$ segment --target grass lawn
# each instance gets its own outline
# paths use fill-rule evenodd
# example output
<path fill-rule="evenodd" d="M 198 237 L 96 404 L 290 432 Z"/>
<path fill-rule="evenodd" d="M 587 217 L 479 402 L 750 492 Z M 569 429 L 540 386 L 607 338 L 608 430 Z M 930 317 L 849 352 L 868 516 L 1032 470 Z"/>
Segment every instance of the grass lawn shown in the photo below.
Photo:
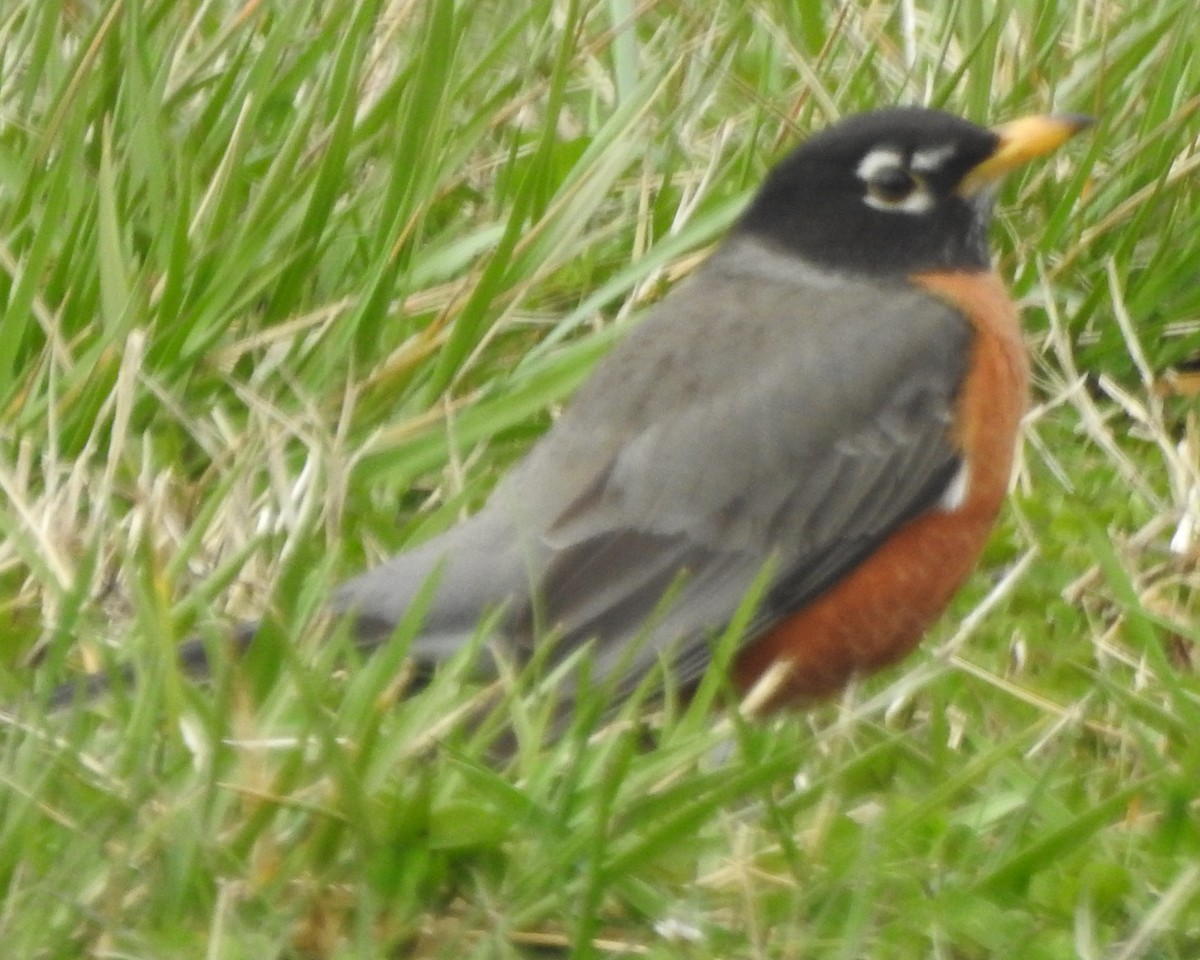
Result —
<path fill-rule="evenodd" d="M 474 0 L 4 0 L 0 21 L 0 700 L 0 950 L 10 958 L 545 958 L 549 957 L 1193 960 L 1200 955 L 1200 416 L 1186 364 L 1200 356 L 1200 57 L 1194 0 L 815 2 L 811 0 Z M 319 620 L 330 585 L 471 512 L 623 329 L 702 259 L 776 157 L 844 113 L 900 102 L 937 105 L 984 123 L 1055 109 L 1096 114 L 1098 127 L 1006 186 L 993 235 L 1000 269 L 1024 304 L 1036 394 L 1011 500 L 978 573 L 916 656 L 808 713 L 757 719 L 736 711 L 716 671 L 696 702 L 655 713 L 635 702 L 601 734 L 587 698 L 564 737 L 546 737 L 552 699 L 533 676 L 482 689 L 455 663 L 418 694 L 395 702 L 413 622 L 381 655 L 363 660 Z M 172 652 L 181 639 L 264 614 L 268 622 L 252 656 L 202 686 L 180 677 Z M 135 663 L 143 682 L 93 704 L 46 716 L 37 700 L 65 678 L 115 663 Z M 512 755 L 498 761 L 487 747 L 503 721 L 516 731 Z"/>

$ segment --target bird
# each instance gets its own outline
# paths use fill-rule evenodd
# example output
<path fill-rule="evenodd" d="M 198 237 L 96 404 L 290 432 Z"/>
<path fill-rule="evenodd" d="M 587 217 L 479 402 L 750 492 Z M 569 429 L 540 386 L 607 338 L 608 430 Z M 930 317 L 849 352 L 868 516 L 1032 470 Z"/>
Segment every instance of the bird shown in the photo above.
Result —
<path fill-rule="evenodd" d="M 559 663 L 584 652 L 587 683 L 604 684 L 618 703 L 660 665 L 681 692 L 695 687 L 713 661 L 715 645 L 751 590 L 759 591 L 729 668 L 733 687 L 744 692 L 774 668 L 779 678 L 769 706 L 801 704 L 835 693 L 855 678 L 894 663 L 913 650 L 975 568 L 1006 497 L 1030 384 L 1017 307 L 993 267 L 987 236 L 997 189 L 1006 174 L 1059 148 L 1092 121 L 1078 114 L 1041 114 L 987 128 L 940 109 L 891 107 L 846 117 L 805 140 L 774 167 L 721 242 L 699 267 L 645 314 L 600 362 L 548 430 L 497 484 L 479 511 L 446 531 L 350 579 L 336 589 L 328 604 L 366 650 L 387 642 L 419 596 L 429 604 L 409 653 L 414 663 L 434 668 L 471 644 L 484 617 L 491 617 L 482 660 Z M 193 644 L 184 661 L 203 664 L 203 648 Z"/>

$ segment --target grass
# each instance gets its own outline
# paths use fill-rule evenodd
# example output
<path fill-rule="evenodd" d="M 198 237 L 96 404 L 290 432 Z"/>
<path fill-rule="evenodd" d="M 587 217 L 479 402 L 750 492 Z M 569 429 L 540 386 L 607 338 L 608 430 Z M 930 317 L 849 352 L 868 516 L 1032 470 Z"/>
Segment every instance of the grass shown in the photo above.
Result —
<path fill-rule="evenodd" d="M 1198 353 L 1200 67 L 1194 55 L 1194 4 L 920 1 L 858 4 L 531 0 L 518 4 L 13 0 L 0 14 L 0 695 L 10 705 L 0 739 L 0 935 L 7 957 L 661 957 L 1191 960 L 1200 952 L 1197 539 L 1200 451 L 1195 401 L 1168 374 Z M 917 656 L 807 714 L 757 720 L 699 703 L 651 719 L 635 702 L 604 736 L 590 739 L 597 704 L 585 701 L 564 737 L 546 737 L 552 698 L 533 675 L 481 691 L 458 663 L 418 695 L 393 704 L 404 639 L 363 663 L 317 617 L 332 583 L 473 510 L 629 321 L 695 265 L 786 146 L 843 114 L 896 101 L 937 104 L 982 122 L 1053 108 L 1097 113 L 1097 131 L 1007 187 L 994 237 L 999 267 L 1024 302 L 1038 393 L 1010 506 L 976 577 Z M 266 613 L 262 649 L 205 688 L 179 678 L 171 653 L 182 637 Z M 145 680 L 94 707 L 41 716 L 34 697 L 80 669 L 133 661 Z M 516 731 L 511 755 L 498 761 L 488 748 L 503 719 Z"/>

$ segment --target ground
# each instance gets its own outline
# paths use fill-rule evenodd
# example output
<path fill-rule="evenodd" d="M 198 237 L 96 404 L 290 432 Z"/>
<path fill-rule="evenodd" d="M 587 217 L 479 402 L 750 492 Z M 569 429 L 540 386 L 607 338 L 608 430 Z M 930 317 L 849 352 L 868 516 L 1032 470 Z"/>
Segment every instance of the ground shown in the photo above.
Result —
<path fill-rule="evenodd" d="M 1200 355 L 1199 86 L 1193 2 L 880 3 L 526 0 L 510 3 L 9 0 L 0 12 L 0 694 L 7 705 L 0 727 L 0 938 L 9 957 L 586 957 L 1191 959 L 1200 954 L 1199 688 L 1194 669 L 1200 575 L 1200 426 L 1187 365 Z M 804 135 L 849 112 L 898 102 L 937 105 L 984 123 L 1055 109 L 1095 114 L 1096 130 L 1005 187 L 994 232 L 997 265 L 1024 305 L 1036 390 L 1010 503 L 977 575 L 915 657 L 807 713 L 759 719 L 732 710 L 717 674 L 689 707 L 632 707 L 602 735 L 586 702 L 566 736 L 547 743 L 550 699 L 531 677 L 506 680 L 498 702 L 452 669 L 397 705 L 404 638 L 364 663 L 316 622 L 330 584 L 467 514 L 548 422 L 604 349 L 706 254 L 774 159 Z M 182 638 L 266 613 L 259 651 L 206 686 L 180 678 L 172 653 Z M 143 682 L 93 705 L 46 716 L 36 700 L 68 675 L 114 663 L 136 663 Z M 501 717 L 517 732 L 507 759 L 487 749 Z"/>

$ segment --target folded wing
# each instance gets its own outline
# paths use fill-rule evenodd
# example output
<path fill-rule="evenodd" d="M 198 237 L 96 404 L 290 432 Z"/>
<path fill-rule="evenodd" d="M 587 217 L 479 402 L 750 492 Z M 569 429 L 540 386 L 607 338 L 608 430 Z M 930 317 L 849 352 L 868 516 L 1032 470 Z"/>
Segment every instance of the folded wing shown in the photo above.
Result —
<path fill-rule="evenodd" d="M 709 661 L 710 645 L 768 561 L 775 577 L 752 627 L 760 633 L 838 580 L 907 519 L 936 506 L 960 464 L 952 440 L 953 402 L 965 374 L 972 332 L 967 320 L 947 305 L 910 286 L 842 282 L 763 248 L 727 245 L 651 314 L 602 362 L 557 423 L 498 487 L 484 509 L 467 523 L 345 584 L 334 606 L 353 611 L 367 640 L 388 634 L 427 578 L 438 575 L 437 593 L 415 655 L 436 661 L 460 647 L 489 608 L 505 608 L 501 641 L 514 655 L 528 654 L 539 637 L 552 636 L 560 654 L 594 642 L 593 673 L 629 687 L 661 656 L 674 663 L 680 684 L 697 678 Z"/>

